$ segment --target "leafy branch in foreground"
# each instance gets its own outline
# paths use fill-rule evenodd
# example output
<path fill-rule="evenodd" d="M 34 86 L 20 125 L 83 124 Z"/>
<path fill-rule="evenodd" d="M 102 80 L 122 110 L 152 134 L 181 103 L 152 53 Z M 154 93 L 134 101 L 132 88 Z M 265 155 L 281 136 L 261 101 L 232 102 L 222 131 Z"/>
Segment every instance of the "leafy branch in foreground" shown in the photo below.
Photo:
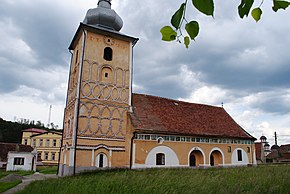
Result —
<path fill-rule="evenodd" d="M 199 25 L 198 21 L 192 20 L 193 21 L 188 21 L 185 16 L 187 8 L 187 4 L 188 0 L 185 0 L 180 6 L 180 7 L 173 15 L 171 19 L 171 26 L 164 26 L 160 31 L 162 35 L 162 41 L 172 41 L 177 40 L 180 44 L 183 37 L 183 42 L 186 48 L 188 48 L 191 41 L 195 39 L 199 33 Z M 263 12 L 261 8 L 265 0 L 261 0 L 259 7 L 252 8 L 255 0 L 242 0 L 238 8 L 238 13 L 241 19 L 243 19 L 245 15 L 247 18 L 251 11 L 251 15 L 256 22 L 260 20 Z M 214 0 L 192 0 L 192 6 L 196 8 L 200 12 L 208 16 L 214 17 Z M 273 4 L 272 8 L 276 13 L 280 9 L 286 9 L 290 4 L 290 2 L 282 0 L 272 0 Z M 187 34 L 185 36 L 183 31 L 186 31 Z"/>

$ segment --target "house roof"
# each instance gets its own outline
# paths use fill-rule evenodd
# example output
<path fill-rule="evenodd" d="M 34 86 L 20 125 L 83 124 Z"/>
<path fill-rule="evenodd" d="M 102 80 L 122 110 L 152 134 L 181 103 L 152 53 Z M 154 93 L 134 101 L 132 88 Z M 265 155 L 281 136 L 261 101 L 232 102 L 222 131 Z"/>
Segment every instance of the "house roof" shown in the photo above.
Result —
<path fill-rule="evenodd" d="M 274 150 L 268 155 L 267 154 L 267 158 L 274 159 L 276 159 L 280 161 L 290 161 L 290 144 L 285 144 L 287 145 L 281 145 L 278 149 Z"/>
<path fill-rule="evenodd" d="M 31 129 L 26 129 L 22 131 L 24 132 L 28 132 L 39 133 L 43 133 L 47 132 L 47 130 L 34 128 L 29 128 Z"/>
<path fill-rule="evenodd" d="M 45 131 L 47 132 L 35 134 L 30 136 L 31 137 L 35 137 L 44 135 L 48 134 L 52 133 L 50 134 L 55 134 L 61 136 L 62 136 L 62 131 L 57 132 L 55 131 Z"/>
<path fill-rule="evenodd" d="M 137 131 L 141 131 L 154 133 L 181 134 L 185 135 L 204 136 L 219 137 L 236 138 L 256 140 L 255 138 L 249 134 L 233 120 L 231 116 L 222 107 L 218 107 L 200 104 L 184 102 L 165 98 L 141 94 L 133 94 L 132 99 L 133 113 L 129 113 L 134 127 Z"/>
<path fill-rule="evenodd" d="M 33 150 L 33 148 L 31 146 L 27 145 L 18 144 L 10 143 L 0 143 L 0 148 L 1 146 L 0 153 L 0 161 L 7 161 L 7 155 L 9 151 L 26 152 L 32 152 Z"/>

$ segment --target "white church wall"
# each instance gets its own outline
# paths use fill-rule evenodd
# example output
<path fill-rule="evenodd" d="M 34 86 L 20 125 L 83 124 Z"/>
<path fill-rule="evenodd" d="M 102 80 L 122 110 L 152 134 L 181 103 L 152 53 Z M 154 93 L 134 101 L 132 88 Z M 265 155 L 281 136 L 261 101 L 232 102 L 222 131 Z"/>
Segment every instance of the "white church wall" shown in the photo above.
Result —
<path fill-rule="evenodd" d="M 236 148 L 232 153 L 232 165 L 245 165 L 249 164 L 249 159 L 246 152 L 242 149 L 240 148 Z M 238 150 L 240 150 L 242 158 L 240 159 L 242 160 L 239 160 L 238 155 Z"/>
<path fill-rule="evenodd" d="M 175 152 L 170 148 L 166 146 L 158 146 L 154 148 L 148 153 L 148 154 L 145 161 L 145 166 L 142 165 L 136 166 L 137 168 L 140 167 L 166 167 L 179 166 L 179 160 Z M 165 165 L 156 165 L 156 155 L 157 153 L 161 153 L 165 154 Z"/>

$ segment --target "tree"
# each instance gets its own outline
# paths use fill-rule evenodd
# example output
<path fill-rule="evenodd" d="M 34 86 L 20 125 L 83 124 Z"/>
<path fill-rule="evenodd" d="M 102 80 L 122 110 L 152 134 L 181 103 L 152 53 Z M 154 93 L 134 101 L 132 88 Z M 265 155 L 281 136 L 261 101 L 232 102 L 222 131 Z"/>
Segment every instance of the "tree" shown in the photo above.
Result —
<path fill-rule="evenodd" d="M 189 22 L 185 17 L 186 12 L 188 4 L 188 0 L 185 0 L 180 6 L 178 10 L 174 13 L 171 19 L 171 26 L 164 26 L 160 31 L 162 35 L 162 40 L 167 41 L 172 41 L 177 40 L 180 44 L 183 37 L 183 42 L 188 49 L 191 40 L 195 40 L 195 39 L 199 33 L 199 25 L 198 21 L 193 20 Z M 260 20 L 263 12 L 261 7 L 265 0 L 261 0 L 259 7 L 252 8 L 255 0 L 241 0 L 240 6 L 239 4 L 238 9 L 238 13 L 241 19 L 248 16 L 251 11 L 251 15 L 256 22 Z M 192 6 L 205 15 L 214 17 L 214 0 L 191 0 Z M 281 9 L 286 9 L 290 4 L 290 2 L 282 0 L 272 0 L 273 2 L 272 11 L 276 12 Z M 184 35 L 183 30 L 186 31 L 187 35 Z"/>

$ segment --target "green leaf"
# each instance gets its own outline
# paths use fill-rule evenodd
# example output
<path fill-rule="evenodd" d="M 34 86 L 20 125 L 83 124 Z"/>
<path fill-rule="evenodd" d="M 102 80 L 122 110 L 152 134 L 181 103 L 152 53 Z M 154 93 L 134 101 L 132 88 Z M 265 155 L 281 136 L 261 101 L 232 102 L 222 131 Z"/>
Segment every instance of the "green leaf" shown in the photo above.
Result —
<path fill-rule="evenodd" d="M 177 33 L 171 28 L 173 27 L 168 26 L 164 26 L 160 31 L 162 35 L 162 40 L 167 41 L 172 41 L 176 39 Z"/>
<path fill-rule="evenodd" d="M 262 10 L 258 7 L 254 9 L 253 9 L 251 13 L 252 16 L 255 20 L 257 23 L 260 19 L 262 14 Z"/>
<path fill-rule="evenodd" d="M 238 7 L 238 11 L 240 18 L 242 18 L 246 15 L 247 17 L 249 13 L 254 2 L 254 0 L 242 0 L 240 5 Z"/>
<path fill-rule="evenodd" d="M 190 43 L 190 38 L 187 36 L 185 36 L 184 39 L 184 43 L 186 47 L 187 49 Z"/>
<path fill-rule="evenodd" d="M 193 41 L 198 34 L 199 32 L 199 25 L 197 21 L 192 21 L 188 23 L 185 25 L 185 28 L 188 34 Z"/>
<path fill-rule="evenodd" d="M 273 5 L 272 9 L 276 12 L 280 9 L 284 9 L 285 10 L 290 4 L 290 2 L 277 0 L 273 0 Z"/>
<path fill-rule="evenodd" d="M 214 1 L 212 0 L 192 0 L 192 2 L 195 8 L 198 9 L 198 10 L 206 15 L 210 15 L 213 16 L 214 10 Z"/>
<path fill-rule="evenodd" d="M 181 4 L 180 8 L 176 11 L 174 15 L 172 16 L 171 21 L 172 26 L 174 26 L 177 30 L 180 26 L 180 25 L 184 12 L 186 4 L 184 3 L 182 4 Z"/>

